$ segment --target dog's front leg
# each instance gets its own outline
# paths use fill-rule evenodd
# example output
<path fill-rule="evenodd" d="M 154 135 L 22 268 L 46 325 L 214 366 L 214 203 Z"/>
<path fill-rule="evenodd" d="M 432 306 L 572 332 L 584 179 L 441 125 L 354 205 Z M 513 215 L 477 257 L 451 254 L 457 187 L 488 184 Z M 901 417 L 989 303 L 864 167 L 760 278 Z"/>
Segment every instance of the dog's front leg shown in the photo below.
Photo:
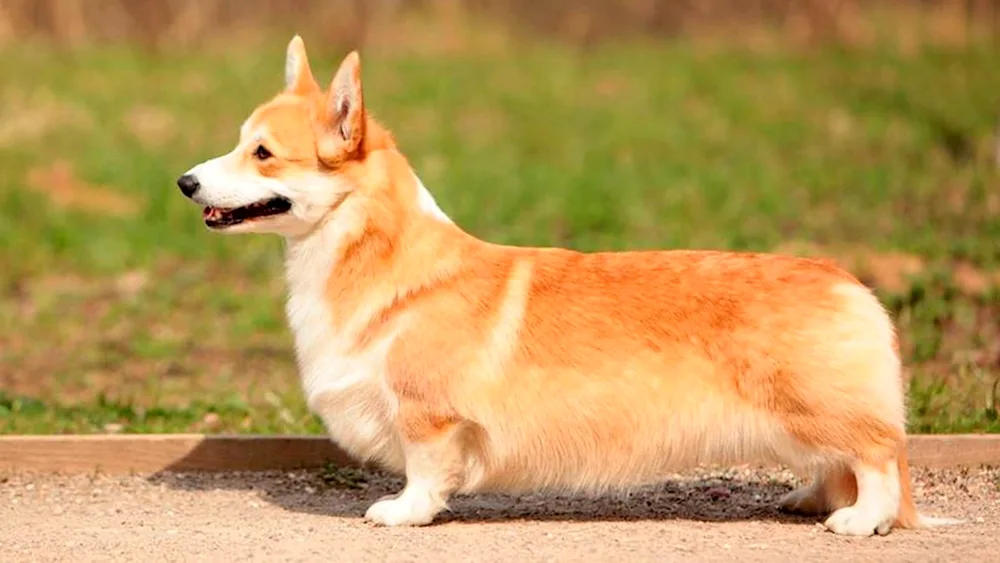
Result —
<path fill-rule="evenodd" d="M 425 416 L 416 416 L 402 409 L 399 421 L 405 459 L 406 483 L 402 493 L 380 499 L 365 512 L 365 519 L 376 524 L 390 526 L 419 526 L 429 524 L 439 512 L 446 509 L 449 497 L 463 485 L 465 465 L 461 424 Z"/>

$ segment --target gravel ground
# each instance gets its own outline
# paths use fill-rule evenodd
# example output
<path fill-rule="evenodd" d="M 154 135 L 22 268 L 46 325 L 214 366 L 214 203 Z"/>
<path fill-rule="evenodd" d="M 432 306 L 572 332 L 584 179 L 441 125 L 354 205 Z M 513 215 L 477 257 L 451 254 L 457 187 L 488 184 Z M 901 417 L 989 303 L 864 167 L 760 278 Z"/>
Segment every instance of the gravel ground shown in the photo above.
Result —
<path fill-rule="evenodd" d="M 814 519 L 783 516 L 774 507 L 778 498 L 797 482 L 788 472 L 744 468 L 724 471 L 705 470 L 676 475 L 664 484 L 624 495 L 596 498 L 473 496 L 455 499 L 453 509 L 428 528 L 380 529 L 360 521 L 365 508 L 379 496 L 398 490 L 400 479 L 350 470 L 251 474 L 165 474 L 121 477 L 0 474 L 0 550 L 6 561 L 228 561 L 263 560 L 406 561 L 738 561 L 997 561 L 1000 553 L 1000 468 L 971 469 L 966 471 L 914 469 L 915 493 L 920 508 L 928 514 L 968 519 L 964 525 L 930 530 L 896 531 L 885 537 L 843 538 L 824 531 Z"/>

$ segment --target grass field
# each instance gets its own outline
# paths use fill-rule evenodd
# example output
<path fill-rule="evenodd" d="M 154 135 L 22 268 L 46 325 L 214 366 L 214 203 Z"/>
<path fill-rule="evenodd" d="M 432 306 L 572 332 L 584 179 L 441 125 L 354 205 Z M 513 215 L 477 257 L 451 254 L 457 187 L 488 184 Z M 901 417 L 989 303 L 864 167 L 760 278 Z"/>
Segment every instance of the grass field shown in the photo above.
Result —
<path fill-rule="evenodd" d="M 498 242 L 596 249 L 699 247 L 822 253 L 837 257 L 876 288 L 898 321 L 911 379 L 911 430 L 919 432 L 1000 431 L 990 391 L 1000 374 L 1000 188 L 993 134 L 1000 105 L 1000 67 L 989 47 L 899 55 L 886 51 L 753 52 L 646 43 L 600 47 L 584 55 L 552 45 L 524 43 L 510 49 L 439 53 L 435 57 L 381 51 L 364 55 L 367 105 L 394 131 L 416 169 L 446 212 L 471 233 Z M 0 432 L 321 432 L 303 404 L 283 315 L 282 242 L 275 238 L 218 236 L 202 228 L 199 210 L 181 197 L 173 181 L 192 164 L 230 149 L 249 110 L 282 85 L 283 42 L 228 50 L 145 55 L 120 47 L 95 47 L 62 54 L 40 45 L 2 48 L 0 95 Z M 316 72 L 328 79 L 343 53 L 312 41 L 310 50 Z"/>

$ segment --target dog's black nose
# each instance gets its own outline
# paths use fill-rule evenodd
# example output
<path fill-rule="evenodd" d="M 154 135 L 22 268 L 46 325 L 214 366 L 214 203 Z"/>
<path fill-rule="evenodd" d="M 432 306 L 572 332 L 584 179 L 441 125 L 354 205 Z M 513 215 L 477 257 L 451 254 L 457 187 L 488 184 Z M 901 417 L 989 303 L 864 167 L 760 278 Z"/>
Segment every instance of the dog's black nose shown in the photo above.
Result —
<path fill-rule="evenodd" d="M 198 179 L 193 174 L 186 174 L 177 179 L 177 184 L 183 194 L 188 197 L 192 197 L 199 188 L 200 186 Z"/>

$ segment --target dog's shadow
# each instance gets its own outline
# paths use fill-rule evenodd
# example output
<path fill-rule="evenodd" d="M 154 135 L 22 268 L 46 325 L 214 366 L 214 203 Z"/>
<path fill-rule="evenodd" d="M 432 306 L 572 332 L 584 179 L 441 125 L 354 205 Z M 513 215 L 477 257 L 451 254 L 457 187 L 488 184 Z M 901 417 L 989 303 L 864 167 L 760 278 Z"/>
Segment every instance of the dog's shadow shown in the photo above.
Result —
<path fill-rule="evenodd" d="M 460 495 L 450 501 L 450 509 L 437 516 L 435 523 L 455 522 L 556 521 L 592 522 L 597 521 L 681 520 L 708 522 L 746 521 L 755 520 L 814 525 L 819 519 L 786 514 L 777 508 L 779 498 L 793 488 L 795 478 L 787 477 L 774 478 L 775 471 L 746 470 L 702 470 L 629 492 L 592 496 L 545 494 L 513 496 L 494 494 Z M 178 490 L 195 491 L 253 491 L 261 500 L 290 511 L 319 515 L 360 519 L 369 506 L 381 497 L 400 492 L 404 479 L 375 470 L 328 466 L 328 468 L 278 472 L 187 473 L 165 470 L 148 477 L 150 482 Z"/>

